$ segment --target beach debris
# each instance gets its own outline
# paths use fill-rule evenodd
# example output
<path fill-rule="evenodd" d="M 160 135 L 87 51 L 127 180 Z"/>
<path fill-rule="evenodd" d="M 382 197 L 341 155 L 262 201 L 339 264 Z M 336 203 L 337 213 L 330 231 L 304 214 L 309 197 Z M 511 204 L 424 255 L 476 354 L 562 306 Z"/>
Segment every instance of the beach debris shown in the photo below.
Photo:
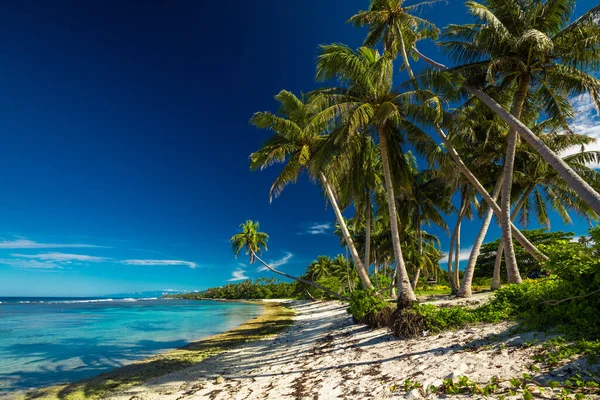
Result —
<path fill-rule="evenodd" d="M 222 376 L 218 376 L 216 379 L 216 384 L 221 384 L 225 382 L 225 378 Z"/>

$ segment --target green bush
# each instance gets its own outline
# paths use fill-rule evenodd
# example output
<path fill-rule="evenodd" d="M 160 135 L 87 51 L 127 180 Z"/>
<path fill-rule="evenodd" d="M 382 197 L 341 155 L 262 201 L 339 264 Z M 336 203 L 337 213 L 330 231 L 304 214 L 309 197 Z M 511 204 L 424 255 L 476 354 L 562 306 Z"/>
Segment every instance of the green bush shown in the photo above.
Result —
<path fill-rule="evenodd" d="M 353 316 L 356 322 L 364 319 L 367 314 L 376 314 L 388 305 L 381 297 L 374 294 L 375 293 L 361 290 L 354 290 L 350 297 L 350 305 L 346 311 Z"/>

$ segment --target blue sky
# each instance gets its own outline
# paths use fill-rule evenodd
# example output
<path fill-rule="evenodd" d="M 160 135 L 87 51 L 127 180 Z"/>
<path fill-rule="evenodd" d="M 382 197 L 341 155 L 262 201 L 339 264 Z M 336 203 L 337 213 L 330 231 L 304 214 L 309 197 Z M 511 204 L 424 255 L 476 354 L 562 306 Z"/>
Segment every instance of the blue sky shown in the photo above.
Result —
<path fill-rule="evenodd" d="M 354 13 L 369 6 L 366 0 L 307 0 L 300 2 L 268 0 L 253 2 L 226 0 L 218 2 L 138 2 L 23 1 L 4 4 L 0 19 L 0 81 L 3 95 L 0 100 L 2 195 L 0 199 L 0 296 L 25 295 L 89 295 L 166 289 L 191 290 L 222 284 L 230 280 L 269 274 L 232 256 L 227 240 L 245 219 L 256 219 L 271 237 L 266 258 L 290 273 L 299 273 L 319 254 L 334 255 L 342 251 L 337 238 L 331 234 L 334 217 L 319 189 L 304 177 L 270 204 L 267 193 L 278 168 L 252 174 L 248 169 L 248 155 L 259 147 L 268 134 L 250 127 L 248 121 L 254 111 L 275 110 L 274 95 L 283 88 L 297 93 L 314 89 L 314 63 L 319 43 L 343 42 L 358 48 L 365 33 L 344 23 Z M 423 15 L 441 26 L 469 21 L 461 0 L 428 9 Z M 577 127 L 597 137 L 597 118 L 585 99 L 581 99 Z M 464 224 L 462 246 L 466 251 L 477 232 L 479 220 Z M 575 219 L 575 224 L 566 228 L 581 235 L 586 229 L 585 222 Z M 443 60 L 434 45 L 424 43 L 421 50 Z M 577 14 L 593 6 L 593 1 L 579 1 Z M 498 227 L 491 228 L 488 239 L 499 237 Z M 439 230 L 431 230 L 441 235 L 444 250 L 449 241 Z M 556 217 L 553 229 L 564 228 Z"/>

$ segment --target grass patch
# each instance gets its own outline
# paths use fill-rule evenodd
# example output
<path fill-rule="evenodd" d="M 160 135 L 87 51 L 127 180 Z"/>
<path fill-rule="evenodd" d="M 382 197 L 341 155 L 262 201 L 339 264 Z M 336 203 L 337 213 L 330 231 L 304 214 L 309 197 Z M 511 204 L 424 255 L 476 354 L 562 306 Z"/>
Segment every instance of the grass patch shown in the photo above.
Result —
<path fill-rule="evenodd" d="M 101 398 L 108 395 L 168 374 L 188 368 L 197 364 L 208 358 L 238 347 L 247 342 L 264 338 L 281 332 L 293 324 L 294 311 L 279 305 L 266 303 L 265 308 L 265 313 L 261 316 L 248 321 L 235 329 L 194 342 L 186 346 L 133 363 L 94 377 L 69 384 L 52 386 L 26 393 L 19 399 L 55 399 L 76 400 Z"/>

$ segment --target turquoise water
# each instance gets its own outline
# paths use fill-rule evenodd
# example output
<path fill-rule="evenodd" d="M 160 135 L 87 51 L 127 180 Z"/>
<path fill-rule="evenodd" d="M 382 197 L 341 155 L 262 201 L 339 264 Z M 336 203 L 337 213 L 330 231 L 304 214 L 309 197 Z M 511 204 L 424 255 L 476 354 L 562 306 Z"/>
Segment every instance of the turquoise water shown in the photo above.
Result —
<path fill-rule="evenodd" d="M 36 388 L 90 377 L 132 361 L 141 359 L 168 349 L 179 347 L 197 339 L 226 331 L 249 319 L 262 314 L 263 308 L 257 305 L 223 302 L 151 299 L 76 299 L 20 299 L 0 298 L 0 395 L 14 390 Z"/>

